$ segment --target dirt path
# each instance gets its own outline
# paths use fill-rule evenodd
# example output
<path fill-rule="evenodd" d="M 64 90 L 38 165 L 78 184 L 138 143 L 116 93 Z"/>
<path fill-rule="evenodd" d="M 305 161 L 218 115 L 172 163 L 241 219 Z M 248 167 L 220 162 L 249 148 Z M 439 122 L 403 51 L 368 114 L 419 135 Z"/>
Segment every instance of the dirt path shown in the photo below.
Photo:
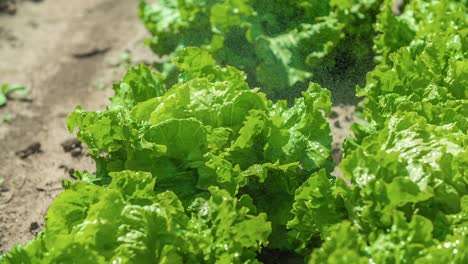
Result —
<path fill-rule="evenodd" d="M 24 243 L 31 239 L 43 226 L 44 215 L 53 198 L 61 192 L 61 180 L 70 178 L 69 169 L 87 169 L 94 172 L 92 160 L 78 152 L 73 153 L 78 157 L 73 157 L 62 149 L 61 143 L 72 137 L 67 130 L 65 123 L 66 117 L 78 104 L 87 109 L 103 109 L 108 102 L 107 98 L 112 94 L 110 83 L 121 78 L 123 71 L 119 66 L 110 65 L 109 58 L 113 58 L 114 62 L 126 50 L 131 50 L 135 59 L 152 57 L 142 43 L 147 34 L 136 17 L 137 0 L 82 0 L 76 1 L 49 0 L 39 3 L 26 2 L 21 3 L 15 16 L 0 15 L 0 83 L 21 83 L 31 90 L 31 101 L 9 101 L 7 106 L 0 109 L 0 175 L 5 181 L 0 187 L 0 252 L 7 250 L 17 243 Z M 29 157 L 21 159 L 16 152 L 26 149 L 31 145 Z M 8 123 L 2 122 L 5 116 L 13 119 Z M 108 88 L 104 90 L 97 88 L 104 85 Z"/>

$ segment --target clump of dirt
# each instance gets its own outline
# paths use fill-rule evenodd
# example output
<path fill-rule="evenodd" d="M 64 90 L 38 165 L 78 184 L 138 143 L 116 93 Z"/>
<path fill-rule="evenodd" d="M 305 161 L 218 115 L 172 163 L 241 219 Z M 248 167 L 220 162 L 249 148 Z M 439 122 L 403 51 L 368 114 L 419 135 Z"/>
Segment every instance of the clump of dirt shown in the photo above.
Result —
<path fill-rule="evenodd" d="M 76 138 L 71 138 L 62 142 L 61 145 L 64 151 L 65 152 L 70 153 L 72 157 L 76 157 L 75 158 L 83 156 L 85 153 L 84 147 L 83 146 L 81 142 Z"/>
<path fill-rule="evenodd" d="M 0 0 L 0 13 L 5 12 L 3 13 L 11 14 L 15 14 L 16 12 L 16 4 L 14 0 Z"/>
<path fill-rule="evenodd" d="M 17 10 L 17 3 L 22 0 L 0 0 L 0 14 L 2 13 L 6 13 L 12 15 L 16 14 Z M 41 2 L 44 0 L 30 0 L 28 1 L 35 2 Z"/>
<path fill-rule="evenodd" d="M 24 149 L 16 152 L 16 154 L 19 158 L 24 159 L 25 159 L 32 155 L 37 154 L 43 153 L 42 148 L 41 150 L 41 145 L 39 142 L 35 142 L 31 144 Z"/>

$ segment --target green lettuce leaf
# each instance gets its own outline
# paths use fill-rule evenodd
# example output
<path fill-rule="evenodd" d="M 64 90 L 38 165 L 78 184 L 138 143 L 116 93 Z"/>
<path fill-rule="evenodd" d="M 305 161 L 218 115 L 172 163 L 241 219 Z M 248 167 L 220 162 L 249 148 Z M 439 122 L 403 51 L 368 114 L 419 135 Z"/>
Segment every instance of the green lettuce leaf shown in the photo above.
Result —
<path fill-rule="evenodd" d="M 155 179 L 150 173 L 124 171 L 111 174 L 112 181 L 107 188 L 82 182 L 75 182 L 55 200 L 48 211 L 45 229 L 36 239 L 24 247 L 18 247 L 0 259 L 1 263 L 82 263 L 83 261 L 91 263 L 146 263 L 150 262 L 169 263 L 256 263 L 256 251 L 263 245 L 268 244 L 267 239 L 271 231 L 271 225 L 266 220 L 266 214 L 254 215 L 255 209 L 250 198 L 245 196 L 238 200 L 225 191 L 212 187 L 208 199 L 198 198 L 187 212 L 174 193 L 168 191 L 159 193 L 154 192 Z"/>
<path fill-rule="evenodd" d="M 427 35 L 422 41 L 413 42 L 409 47 L 402 48 L 390 55 L 391 64 L 381 64 L 373 71 L 368 74 L 366 86 L 362 88 L 358 87 L 357 96 L 365 97 L 364 104 L 364 111 L 366 119 L 373 125 L 380 129 L 383 124 L 394 112 L 401 111 L 416 112 L 427 119 L 429 123 L 439 125 L 455 123 L 461 131 L 467 131 L 468 125 L 465 117 L 468 113 L 468 105 L 466 101 L 468 94 L 465 88 L 468 84 L 466 70 L 468 63 L 466 49 L 466 41 L 468 32 L 466 29 L 455 33 L 440 33 Z"/>
<path fill-rule="evenodd" d="M 366 241 L 364 237 L 360 235 L 357 228 L 347 221 L 345 221 L 334 226 L 333 225 L 333 230 L 327 238 L 325 243 L 319 248 L 314 251 L 311 255 L 308 262 L 309 264 L 322 263 L 338 264 L 339 263 L 369 263 L 369 260 L 365 251 Z"/>
<path fill-rule="evenodd" d="M 340 203 L 339 192 L 335 185 L 335 179 L 328 176 L 326 172 L 323 170 L 313 175 L 296 190 L 295 198 L 292 211 L 294 218 L 288 222 L 288 228 L 292 230 L 290 233 L 295 240 L 303 242 L 298 247 L 299 250 L 304 250 L 312 240 L 317 240 L 324 239 L 331 226 L 340 222 L 347 216 L 345 208 Z M 337 180 L 341 182 L 336 185 L 346 184 L 341 180 Z"/>

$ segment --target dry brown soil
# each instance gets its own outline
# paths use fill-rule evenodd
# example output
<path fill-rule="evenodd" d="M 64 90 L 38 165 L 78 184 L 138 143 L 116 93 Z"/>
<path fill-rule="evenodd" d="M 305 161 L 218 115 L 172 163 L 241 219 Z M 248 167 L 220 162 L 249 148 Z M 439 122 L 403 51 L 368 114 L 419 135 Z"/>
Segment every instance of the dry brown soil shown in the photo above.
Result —
<path fill-rule="evenodd" d="M 112 94 L 111 83 L 120 79 L 123 73 L 122 67 L 117 64 L 122 53 L 129 49 L 135 61 L 142 59 L 152 60 L 152 56 L 143 43 L 147 35 L 136 14 L 138 0 L 82 0 L 76 1 L 46 0 L 37 4 L 29 1 L 18 3 L 16 15 L 0 14 L 0 83 L 21 83 L 31 90 L 28 100 L 10 100 L 6 106 L 0 109 L 0 177 L 5 181 L 0 187 L 0 252 L 7 250 L 17 243 L 28 242 L 43 226 L 45 213 L 53 198 L 61 192 L 61 180 L 71 179 L 69 174 L 71 169 L 83 169 L 94 170 L 93 162 L 78 150 L 72 153 L 63 151 L 61 143 L 73 137 L 66 128 L 66 117 L 78 104 L 87 109 L 103 109 L 108 102 L 108 97 Z M 3 121 L 4 117 L 13 119 L 8 122 Z M 22 159 L 20 153 L 27 157 Z"/>
<path fill-rule="evenodd" d="M 31 90 L 31 94 L 27 100 L 10 100 L 6 107 L 0 108 L 0 179 L 4 179 L 4 183 L 0 185 L 0 253 L 8 250 L 17 243 L 25 243 L 35 236 L 43 227 L 45 213 L 52 200 L 62 191 L 61 180 L 71 180 L 70 170 L 87 169 L 94 172 L 94 163 L 79 148 L 71 152 L 65 152 L 61 144 L 74 137 L 66 129 L 66 117 L 78 104 L 87 109 L 104 109 L 112 92 L 111 83 L 117 81 L 122 77 L 124 70 L 118 63 L 118 59 L 125 50 L 130 50 L 134 61 L 151 61 L 155 59 L 143 44 L 147 34 L 136 16 L 137 0 L 79 0 L 74 1 L 54 0 L 47 0 L 37 3 L 28 1 L 18 3 L 16 15 L 0 15 L 0 83 L 21 83 Z M 339 147 L 340 142 L 348 132 L 349 126 L 353 120 L 353 106 L 336 106 L 330 123 L 334 130 L 335 147 Z"/>

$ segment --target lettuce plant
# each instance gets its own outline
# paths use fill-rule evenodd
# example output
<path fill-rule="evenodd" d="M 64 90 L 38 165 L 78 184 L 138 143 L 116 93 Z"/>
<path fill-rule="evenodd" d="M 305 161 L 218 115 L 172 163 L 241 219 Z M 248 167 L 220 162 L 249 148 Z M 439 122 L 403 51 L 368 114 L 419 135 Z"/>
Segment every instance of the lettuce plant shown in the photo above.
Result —
<path fill-rule="evenodd" d="M 147 42 L 153 51 L 160 56 L 173 54 L 181 48 L 189 46 L 198 46 L 212 54 L 218 64 L 234 66 L 247 73 L 248 82 L 252 87 L 259 86 L 275 98 L 293 98 L 307 88 L 308 81 L 313 80 L 325 85 L 336 83 L 336 78 L 341 76 L 342 85 L 346 83 L 352 90 L 357 83 L 350 81 L 372 67 L 372 45 L 373 25 L 380 1 L 373 0 L 363 1 L 345 0 L 323 1 L 306 1 L 302 0 L 286 1 L 257 0 L 253 1 L 239 0 L 217 0 L 213 1 L 201 0 L 192 1 L 164 0 L 151 4 L 141 0 L 139 16 L 153 37 Z M 161 67 L 175 79 L 177 72 L 172 65 L 166 63 Z"/>
<path fill-rule="evenodd" d="M 468 149 L 466 145 L 468 136 L 453 125 L 440 126 L 427 123 L 426 119 L 413 112 L 401 112 L 393 115 L 385 124 L 384 128 L 364 139 L 359 147 L 351 152 L 342 162 L 340 167 L 345 179 L 352 182 L 351 186 L 343 180 L 330 177 L 323 171 L 313 175 L 297 190 L 292 210 L 294 217 L 288 224 L 291 235 L 297 239 L 297 249 L 304 253 L 312 251 L 309 263 L 339 263 L 346 259 L 359 263 L 372 261 L 376 263 L 437 263 L 439 257 L 450 263 L 464 263 L 468 258 L 465 248 L 468 234 L 468 182 L 466 177 L 468 164 Z M 318 241 L 324 241 L 318 249 L 314 248 Z"/>
<path fill-rule="evenodd" d="M 330 93 L 316 84 L 311 84 L 308 90 L 290 106 L 284 101 L 272 102 L 256 89 L 251 89 L 245 81 L 246 75 L 233 67 L 219 67 L 208 53 L 198 48 L 185 48 L 180 50 L 174 62 L 181 71 L 179 82 L 170 88 L 165 87 L 164 76 L 145 66 L 138 66 L 130 70 L 121 83 L 114 86 L 115 93 L 107 110 L 94 112 L 77 108 L 67 120 L 70 131 L 78 129 L 78 138 L 88 145 L 90 154 L 97 164 L 97 173 L 80 172 L 75 174 L 81 181 L 65 184 L 67 190 L 55 200 L 48 213 L 45 229 L 38 238 L 23 248 L 19 247 L 5 256 L 3 260 L 12 262 L 48 263 L 69 262 L 78 259 L 92 263 L 139 263 L 147 261 L 167 263 L 256 263 L 256 254 L 263 248 L 291 249 L 291 242 L 286 230 L 295 191 L 312 173 L 321 169 L 331 171 L 333 165 L 330 158 L 331 144 L 330 128 L 323 115 L 330 112 Z"/>

